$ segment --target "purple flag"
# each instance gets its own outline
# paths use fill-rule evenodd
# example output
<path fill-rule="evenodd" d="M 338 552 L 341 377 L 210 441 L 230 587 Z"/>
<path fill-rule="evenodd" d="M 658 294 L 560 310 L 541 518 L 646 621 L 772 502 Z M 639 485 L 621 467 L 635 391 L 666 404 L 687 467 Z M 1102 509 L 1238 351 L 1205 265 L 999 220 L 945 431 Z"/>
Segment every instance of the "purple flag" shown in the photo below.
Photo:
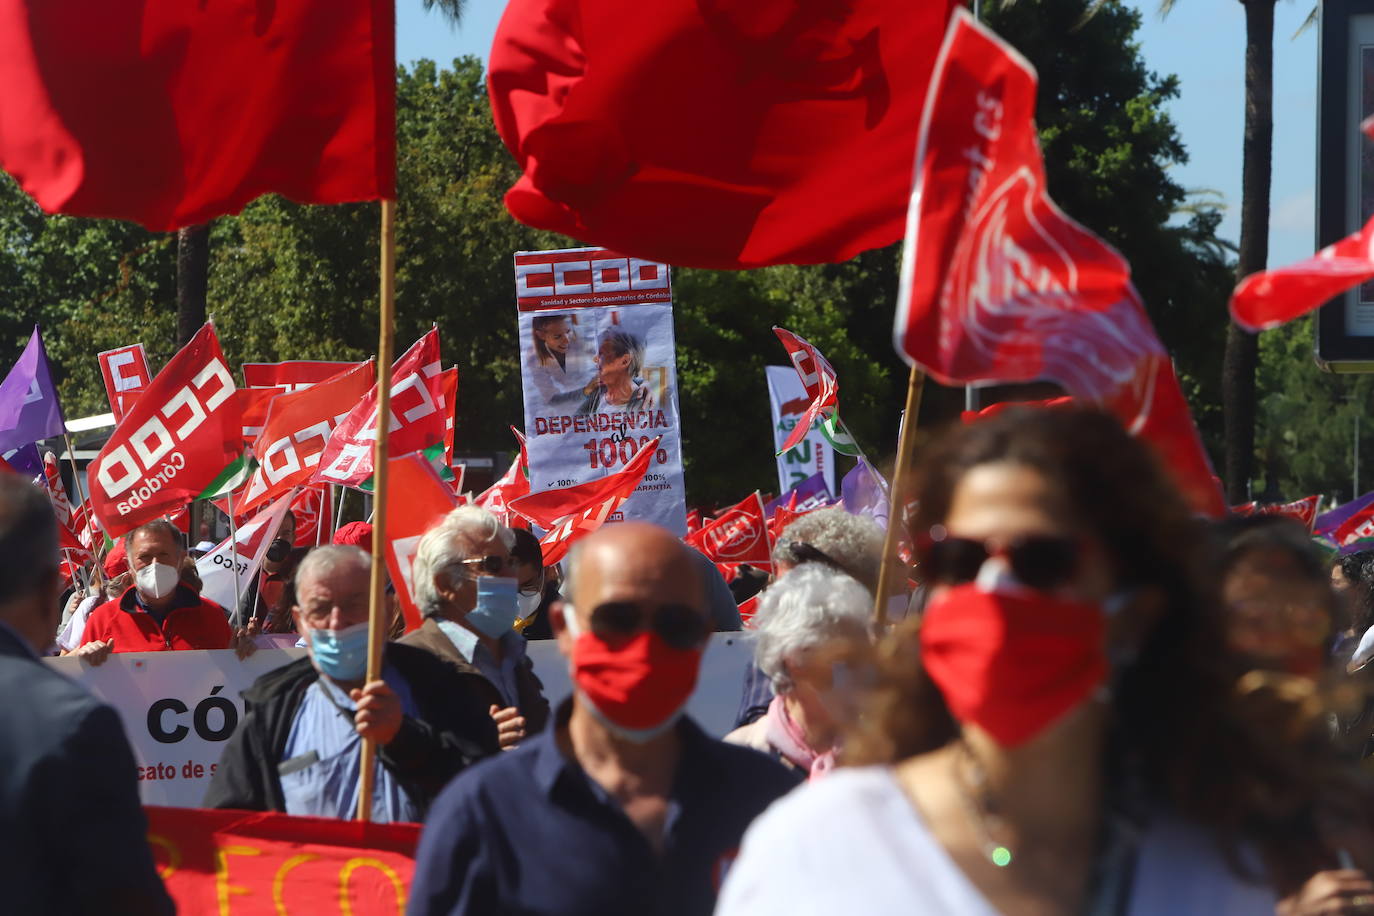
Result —
<path fill-rule="evenodd" d="M 843 478 L 841 489 L 844 508 L 852 514 L 871 516 L 885 531 L 888 523 L 889 501 L 886 481 L 867 461 L 861 458 L 852 470 Z"/>
<path fill-rule="evenodd" d="M 0 386 L 0 450 L 8 451 L 33 442 L 65 433 L 65 422 L 38 327 L 35 326 L 31 339 L 18 360 Z"/>
<path fill-rule="evenodd" d="M 771 518 L 776 507 L 788 505 L 794 492 L 797 497 L 796 511 L 808 511 L 827 506 L 832 498 L 823 472 L 818 472 L 765 505 L 764 510 L 765 517 Z"/>
<path fill-rule="evenodd" d="M 13 470 L 37 483 L 46 484 L 46 478 L 42 460 L 35 444 L 30 443 L 21 447 L 5 450 L 1 456 Z"/>
<path fill-rule="evenodd" d="M 1374 491 L 1370 491 L 1354 500 L 1341 505 L 1316 517 L 1313 534 L 1324 535 L 1332 532 L 1353 515 L 1374 502 Z"/>

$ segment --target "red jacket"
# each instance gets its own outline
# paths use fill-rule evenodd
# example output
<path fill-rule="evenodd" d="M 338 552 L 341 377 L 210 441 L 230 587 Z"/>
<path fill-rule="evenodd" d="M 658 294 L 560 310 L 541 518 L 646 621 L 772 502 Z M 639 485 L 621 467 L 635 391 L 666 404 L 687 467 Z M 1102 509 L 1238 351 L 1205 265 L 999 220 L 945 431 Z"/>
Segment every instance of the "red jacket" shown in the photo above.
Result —
<path fill-rule="evenodd" d="M 113 652 L 134 652 L 191 649 L 224 649 L 230 646 L 232 634 L 224 609 L 215 603 L 201 598 L 184 585 L 178 585 L 175 602 L 160 627 L 153 616 L 138 605 L 135 587 L 131 587 L 119 598 L 108 601 L 92 611 L 83 634 L 83 642 L 114 639 Z"/>

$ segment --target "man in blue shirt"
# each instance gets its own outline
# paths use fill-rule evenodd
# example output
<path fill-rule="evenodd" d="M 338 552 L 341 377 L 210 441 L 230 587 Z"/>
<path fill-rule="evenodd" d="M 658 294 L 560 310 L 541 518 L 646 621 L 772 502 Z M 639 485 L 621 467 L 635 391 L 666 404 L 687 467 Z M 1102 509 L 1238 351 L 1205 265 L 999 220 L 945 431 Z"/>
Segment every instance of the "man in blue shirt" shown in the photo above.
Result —
<path fill-rule="evenodd" d="M 485 707 L 468 700 L 454 671 L 421 650 L 389 643 L 384 649 L 382 679 L 365 683 L 371 558 L 357 547 L 332 545 L 314 548 L 298 566 L 294 614 L 297 629 L 307 640 L 308 657 L 263 675 L 244 695 L 246 715 L 226 746 L 208 789 L 205 807 L 284 811 L 289 814 L 351 819 L 356 812 L 362 738 L 378 742 L 371 818 L 377 822 L 418 821 L 444 784 L 473 760 L 497 750 L 496 729 Z"/>
<path fill-rule="evenodd" d="M 551 622 L 562 652 L 569 660 L 575 695 L 558 709 L 551 727 L 511 752 L 473 768 L 450 784 L 435 802 L 422 837 L 410 898 L 410 914 L 548 913 L 563 916 L 620 914 L 705 914 L 711 911 L 723 877 L 751 820 L 796 784 L 798 778 L 764 755 L 713 740 L 681 714 L 694 687 L 702 653 L 711 629 L 701 582 L 687 548 L 671 534 L 652 525 L 631 522 L 604 528 L 574 548 L 567 590 L 574 600 L 551 607 Z"/>

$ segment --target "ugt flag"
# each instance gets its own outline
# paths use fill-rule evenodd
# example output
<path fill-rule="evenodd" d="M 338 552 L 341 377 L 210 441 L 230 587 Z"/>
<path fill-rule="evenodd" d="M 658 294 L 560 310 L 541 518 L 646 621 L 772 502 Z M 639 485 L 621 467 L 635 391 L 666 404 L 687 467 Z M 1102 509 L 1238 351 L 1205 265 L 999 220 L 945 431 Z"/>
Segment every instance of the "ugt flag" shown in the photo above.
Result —
<path fill-rule="evenodd" d="M 1074 395 L 1102 402 L 1133 432 L 1155 445 L 1196 510 L 1223 515 L 1225 506 L 1163 346 L 1153 331 L 1120 254 L 1060 211 L 1047 195 L 1042 157 L 1033 120 L 1038 82 L 1032 66 L 1004 42 L 959 8 L 945 38 L 921 126 L 894 336 L 897 351 L 945 385 L 1053 380 Z"/>
<path fill-rule="evenodd" d="M 841 3 L 799 3 L 789 0 L 511 0 L 497 29 L 489 59 L 489 90 L 496 127 L 524 174 L 505 196 L 511 214 L 524 223 L 640 257 L 683 266 L 735 269 L 775 264 L 841 261 L 899 239 L 917 126 L 939 41 L 954 0 L 851 0 Z"/>
<path fill-rule="evenodd" d="M 115 537 L 157 517 L 182 509 L 193 499 L 213 493 L 242 469 L 242 415 L 233 380 L 211 323 L 206 323 L 160 372 L 121 421 L 88 470 L 91 505 L 108 536 Z"/>
<path fill-rule="evenodd" d="M 129 220 L 161 232 L 237 211 L 259 195 L 274 192 L 308 204 L 394 198 L 394 0 L 0 0 L 0 164 L 48 212 Z"/>
<path fill-rule="evenodd" d="M 18 360 L 0 386 L 0 451 L 16 449 L 41 439 L 65 435 L 65 424 L 39 328 L 35 326 L 29 341 Z"/>

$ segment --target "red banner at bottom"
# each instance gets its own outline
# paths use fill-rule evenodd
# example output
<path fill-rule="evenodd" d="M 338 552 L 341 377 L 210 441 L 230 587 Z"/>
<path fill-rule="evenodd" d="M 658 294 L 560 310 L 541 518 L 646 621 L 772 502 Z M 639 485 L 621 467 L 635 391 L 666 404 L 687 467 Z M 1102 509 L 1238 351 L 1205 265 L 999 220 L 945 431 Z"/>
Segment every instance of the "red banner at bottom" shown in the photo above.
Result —
<path fill-rule="evenodd" d="M 179 912 L 229 914 L 404 914 L 421 827 L 416 824 L 377 824 L 256 812 L 146 807 L 150 842 L 160 875 Z"/>

